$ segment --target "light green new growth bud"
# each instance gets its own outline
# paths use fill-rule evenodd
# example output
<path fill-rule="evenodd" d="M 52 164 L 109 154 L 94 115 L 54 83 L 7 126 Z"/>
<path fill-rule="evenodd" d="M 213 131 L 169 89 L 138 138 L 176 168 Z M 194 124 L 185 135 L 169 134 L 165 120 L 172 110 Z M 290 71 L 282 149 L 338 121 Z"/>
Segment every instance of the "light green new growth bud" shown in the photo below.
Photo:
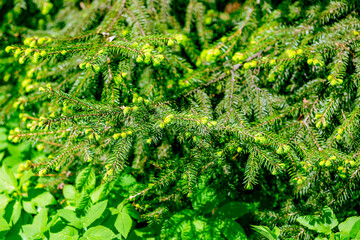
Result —
<path fill-rule="evenodd" d="M 85 134 L 88 134 L 93 132 L 94 131 L 90 128 L 86 129 L 85 130 Z"/>
<path fill-rule="evenodd" d="M 120 85 L 122 83 L 122 79 L 121 76 L 118 75 L 114 77 L 114 80 L 117 85 Z"/>
<path fill-rule="evenodd" d="M 276 151 L 277 154 L 283 154 L 284 152 L 282 146 L 279 146 L 277 150 Z"/>
<path fill-rule="evenodd" d="M 131 131 L 127 131 L 127 135 L 132 135 L 133 132 Z"/>
<path fill-rule="evenodd" d="M 236 52 L 232 58 L 233 61 L 236 62 L 240 62 L 245 59 L 245 55 L 243 53 L 237 52 L 237 54 Z"/>
<path fill-rule="evenodd" d="M 10 51 L 14 48 L 10 46 L 7 46 L 5 49 L 6 52 L 9 53 L 10 53 Z"/>
<path fill-rule="evenodd" d="M 127 136 L 128 135 L 124 132 L 122 132 L 121 135 L 122 138 L 126 138 Z"/>
<path fill-rule="evenodd" d="M 31 49 L 26 49 L 25 52 L 26 57 L 28 55 L 32 52 L 34 51 Z"/>
<path fill-rule="evenodd" d="M 167 44 L 169 46 L 173 46 L 174 45 L 174 41 L 170 38 Z"/>
<path fill-rule="evenodd" d="M 250 62 L 250 66 L 251 68 L 255 68 L 257 66 L 257 62 L 258 61 L 254 60 Z"/>
<path fill-rule="evenodd" d="M 43 49 L 40 53 L 40 54 L 42 57 L 46 56 L 47 52 L 44 50 Z"/>
<path fill-rule="evenodd" d="M 237 151 L 239 154 L 242 150 L 242 148 L 240 147 L 239 148 L 238 146 Z"/>
<path fill-rule="evenodd" d="M 166 116 L 164 120 L 165 125 L 166 124 L 170 123 L 174 116 L 174 115 L 171 114 L 171 115 Z"/>
<path fill-rule="evenodd" d="M 48 14 L 51 10 L 53 8 L 53 4 L 50 2 L 44 2 L 42 6 L 41 13 L 44 15 Z"/>
<path fill-rule="evenodd" d="M 24 43 L 23 41 L 24 45 L 29 46 L 32 40 L 30 39 L 32 38 L 25 38 Z"/>
<path fill-rule="evenodd" d="M 90 63 L 86 63 L 85 67 L 88 69 L 91 68 L 92 65 Z"/>
<path fill-rule="evenodd" d="M 139 55 L 136 60 L 136 62 L 140 63 L 143 62 L 143 57 L 140 55 Z"/>
<path fill-rule="evenodd" d="M 217 121 L 213 121 L 210 123 L 214 126 L 216 126 L 217 125 Z"/>
<path fill-rule="evenodd" d="M 17 57 L 22 53 L 22 50 L 18 48 L 15 50 L 14 56 Z"/>
<path fill-rule="evenodd" d="M 145 141 L 149 144 L 151 144 L 152 140 L 151 138 L 150 138 Z"/>
<path fill-rule="evenodd" d="M 41 177 L 45 175 L 47 171 L 45 170 L 47 169 L 42 169 L 39 173 L 40 178 Z"/>
<path fill-rule="evenodd" d="M 85 69 L 87 63 L 85 62 L 84 62 L 79 65 L 80 69 Z"/>
<path fill-rule="evenodd" d="M 32 91 L 34 89 L 34 85 L 28 85 L 27 87 L 26 85 L 25 91 L 28 92 Z"/>
<path fill-rule="evenodd" d="M 285 52 L 289 58 L 294 58 L 296 56 L 296 52 L 293 50 L 287 49 Z"/>
<path fill-rule="evenodd" d="M 139 107 L 135 106 L 132 108 L 134 112 L 138 111 Z"/>
<path fill-rule="evenodd" d="M 35 46 L 36 48 L 36 40 L 33 40 L 31 41 L 29 46 L 34 48 Z"/>
<path fill-rule="evenodd" d="M 138 104 L 139 103 L 143 102 L 143 98 L 141 97 L 140 96 L 137 100 Z"/>
<path fill-rule="evenodd" d="M 207 123 L 208 119 L 208 117 L 205 117 L 200 120 L 202 124 L 206 125 L 205 124 Z"/>
<path fill-rule="evenodd" d="M 93 65 L 93 68 L 96 73 L 98 73 L 100 70 L 100 66 L 98 65 Z"/>
<path fill-rule="evenodd" d="M 290 150 L 290 146 L 286 145 L 284 145 L 283 148 L 284 149 L 284 153 L 288 153 Z"/>
<path fill-rule="evenodd" d="M 276 59 L 272 59 L 272 61 L 271 59 L 269 64 L 272 66 L 276 65 Z"/>
<path fill-rule="evenodd" d="M 339 128 L 337 132 L 338 132 L 339 135 L 343 134 L 344 130 L 343 128 Z"/>
<path fill-rule="evenodd" d="M 123 110 L 124 115 L 127 115 L 129 113 L 130 109 L 130 107 L 125 107 Z"/>
<path fill-rule="evenodd" d="M 66 50 L 62 50 L 61 53 L 63 55 L 64 55 L 68 52 Z"/>
<path fill-rule="evenodd" d="M 150 63 L 151 59 L 151 53 L 147 52 L 145 54 L 145 58 L 144 62 L 147 64 Z"/>
<path fill-rule="evenodd" d="M 216 47 L 213 51 L 213 55 L 215 56 L 219 56 L 221 53 L 221 51 L 217 48 Z"/>
<path fill-rule="evenodd" d="M 153 61 L 153 66 L 155 67 L 160 66 L 160 61 L 156 58 L 154 58 Z"/>
<path fill-rule="evenodd" d="M 184 43 L 186 41 L 186 37 L 184 35 L 180 34 L 179 34 L 175 36 L 176 41 L 179 43 Z"/>
<path fill-rule="evenodd" d="M 19 59 L 19 64 L 24 64 L 25 62 L 25 57 L 24 56 L 20 58 Z"/>
<path fill-rule="evenodd" d="M 248 63 L 246 63 L 243 65 L 244 69 L 250 69 L 251 66 L 250 63 L 246 62 Z"/>
<path fill-rule="evenodd" d="M 37 61 L 40 56 L 40 53 L 39 52 L 35 52 L 33 56 L 34 60 Z"/>
<path fill-rule="evenodd" d="M 42 45 L 45 41 L 46 39 L 42 37 L 40 38 L 39 38 L 37 42 L 38 42 L 38 44 Z"/>
<path fill-rule="evenodd" d="M 128 74 L 126 72 L 122 72 L 124 73 L 121 73 L 121 77 L 124 78 L 126 78 Z"/>
<path fill-rule="evenodd" d="M 25 166 L 27 169 L 32 167 L 32 161 L 31 160 L 27 160 Z"/>

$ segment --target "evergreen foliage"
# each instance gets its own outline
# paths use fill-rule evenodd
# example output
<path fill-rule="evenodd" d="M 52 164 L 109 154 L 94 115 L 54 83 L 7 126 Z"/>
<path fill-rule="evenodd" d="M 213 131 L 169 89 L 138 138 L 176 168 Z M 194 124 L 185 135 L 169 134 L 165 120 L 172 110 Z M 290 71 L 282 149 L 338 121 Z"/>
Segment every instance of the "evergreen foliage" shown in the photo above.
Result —
<path fill-rule="evenodd" d="M 43 16 L 53 11 L 48 23 L 36 31 L 27 30 L 20 45 L 15 39 L 1 53 L 3 79 L 1 90 L 13 94 L 1 98 L 2 120 L 12 111 L 20 111 L 21 127 L 12 130 L 8 139 L 15 143 L 30 140 L 38 150 L 46 153 L 47 158 L 37 160 L 31 165 L 39 175 L 54 179 L 76 174 L 76 188 L 83 194 L 77 208 L 84 211 L 80 217 L 85 219 L 91 208 L 107 204 L 106 200 L 96 203 L 90 196 L 93 187 L 93 168 L 101 172 L 103 186 L 111 188 L 125 177 L 131 175 L 140 183 L 123 196 L 127 202 L 133 203 L 150 224 L 164 224 L 163 238 L 190 239 L 186 229 L 192 227 L 191 220 L 203 239 L 242 239 L 243 229 L 230 217 L 223 217 L 223 224 L 236 226 L 236 236 L 218 226 L 217 209 L 229 201 L 248 202 L 256 210 L 253 214 L 257 220 L 273 229 L 277 224 L 283 237 L 309 239 L 313 234 L 295 221 L 298 217 L 311 214 L 328 206 L 336 211 L 343 210 L 353 211 L 360 196 L 358 186 L 360 164 L 359 159 L 360 118 L 358 89 L 360 69 L 358 57 L 360 53 L 360 3 L 355 0 L 329 1 L 259 1 L 249 0 L 239 3 L 209 0 L 170 1 L 164 0 L 131 0 L 111 1 L 96 0 L 89 2 L 66 1 L 52 3 L 35 1 L 28 6 L 36 5 Z M 259 207 L 254 207 L 257 199 L 268 199 Z M 125 239 L 128 233 L 122 226 L 118 230 Z M 46 3 L 56 7 L 45 10 Z M 192 204 L 192 210 L 183 208 Z"/>

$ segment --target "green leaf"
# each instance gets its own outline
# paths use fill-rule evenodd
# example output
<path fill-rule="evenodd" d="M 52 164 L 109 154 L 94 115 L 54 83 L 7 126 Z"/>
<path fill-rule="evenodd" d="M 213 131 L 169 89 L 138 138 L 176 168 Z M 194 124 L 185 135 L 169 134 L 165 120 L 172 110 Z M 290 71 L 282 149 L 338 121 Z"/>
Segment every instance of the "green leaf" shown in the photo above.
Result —
<path fill-rule="evenodd" d="M 78 231 L 75 228 L 67 226 L 64 229 L 59 232 L 55 233 L 50 232 L 50 240 L 75 240 L 79 239 Z"/>
<path fill-rule="evenodd" d="M 332 210 L 328 207 L 324 207 L 322 211 L 321 216 L 311 216 L 311 215 L 299 217 L 298 216 L 297 220 L 300 224 L 312 230 L 314 230 L 318 232 L 319 233 L 330 234 L 332 229 L 338 225 L 338 222 L 335 215 Z"/>
<path fill-rule="evenodd" d="M 40 232 L 44 232 L 47 231 L 48 212 L 48 209 L 45 208 L 41 208 L 40 212 L 34 217 L 33 224 L 32 224 L 34 228 L 38 228 Z"/>
<path fill-rule="evenodd" d="M 25 211 L 31 214 L 35 214 L 37 213 L 35 205 L 36 204 L 31 201 L 22 201 L 22 204 Z"/>
<path fill-rule="evenodd" d="M 132 217 L 133 218 L 138 220 L 141 219 L 141 216 L 137 210 L 136 212 L 136 210 L 131 204 L 127 204 L 121 208 L 121 211 L 126 213 Z"/>
<path fill-rule="evenodd" d="M 275 233 L 272 231 L 266 226 L 253 226 L 252 224 L 252 227 L 255 231 L 259 233 L 265 237 L 270 240 L 276 240 L 278 239 Z"/>
<path fill-rule="evenodd" d="M 65 209 L 61 209 L 57 211 L 58 216 L 62 217 L 64 219 L 69 222 L 70 225 L 74 226 L 74 227 L 79 229 L 82 228 L 82 224 L 80 220 L 76 215 L 76 214 L 73 210 Z"/>
<path fill-rule="evenodd" d="M 17 200 L 13 200 L 9 202 L 8 203 L 5 208 L 3 216 L 8 222 L 11 226 L 12 225 L 16 224 L 20 217 L 22 211 L 22 207 L 20 202 Z"/>
<path fill-rule="evenodd" d="M 5 208 L 10 200 L 10 199 L 7 195 L 3 194 L 0 194 L 0 213 L 2 209 L 6 209 Z"/>
<path fill-rule="evenodd" d="M 74 186 L 70 185 L 65 185 L 63 189 L 63 194 L 66 199 L 71 205 L 76 206 L 77 204 L 77 202 L 80 197 L 80 193 L 77 192 Z"/>
<path fill-rule="evenodd" d="M 90 190 L 94 188 L 95 186 L 95 172 L 92 166 L 92 165 L 87 166 L 87 167 L 80 171 L 76 178 L 76 189 L 81 190 L 79 189 L 83 188 L 86 190 Z"/>
<path fill-rule="evenodd" d="M 31 200 L 36 206 L 41 207 L 47 207 L 45 206 L 56 204 L 56 201 L 52 194 L 49 192 L 46 191 L 38 195 Z"/>
<path fill-rule="evenodd" d="M 224 217 L 234 219 L 236 219 L 248 213 L 248 204 L 241 202 L 228 202 L 222 206 L 217 210 L 215 214 Z"/>
<path fill-rule="evenodd" d="M 338 227 L 341 234 L 346 233 L 348 233 L 352 239 L 353 238 L 354 238 L 360 230 L 360 217 L 353 216 L 355 217 L 350 217 L 345 220 L 344 222 L 340 223 Z"/>
<path fill-rule="evenodd" d="M 44 232 L 48 230 L 47 224 L 48 218 L 48 209 L 42 208 L 39 213 L 35 216 L 32 224 L 23 225 L 22 227 L 23 233 L 28 239 L 39 239 L 39 237 L 41 237 Z"/>
<path fill-rule="evenodd" d="M 8 143 L 6 142 L 0 142 L 0 150 L 3 150 L 7 148 L 8 147 Z M 5 154 L 3 151 L 1 154 L 0 152 L 0 162 Z"/>
<path fill-rule="evenodd" d="M 105 210 L 107 205 L 107 200 L 102 201 L 90 207 L 86 214 L 82 219 L 82 223 L 84 227 L 88 227 L 89 226 L 96 220 L 101 217 Z"/>
<path fill-rule="evenodd" d="M 273 231 L 278 238 L 280 234 L 280 230 L 276 225 L 273 230 Z"/>
<path fill-rule="evenodd" d="M 0 217 L 0 232 L 6 231 L 10 230 L 10 227 L 7 221 L 2 217 Z"/>
<path fill-rule="evenodd" d="M 21 177 L 19 182 L 19 186 L 21 186 L 27 182 L 33 175 L 34 177 L 34 173 L 31 171 L 25 171 Z"/>
<path fill-rule="evenodd" d="M 115 236 L 115 235 L 110 229 L 103 226 L 95 226 L 97 227 L 93 227 L 87 230 L 81 239 L 86 240 L 110 240 L 114 238 Z"/>
<path fill-rule="evenodd" d="M 201 212 L 208 213 L 212 211 L 217 203 L 218 203 L 216 191 L 212 188 L 208 187 L 198 193 L 196 195 L 192 200 L 192 204 L 194 209 Z"/>
<path fill-rule="evenodd" d="M 17 182 L 13 174 L 8 168 L 6 165 L 3 165 L 0 169 L 0 192 L 12 193 L 16 188 L 17 186 Z"/>
<path fill-rule="evenodd" d="M 15 156 L 23 158 L 23 152 L 24 152 L 28 151 L 30 146 L 29 142 L 23 142 L 17 145 L 9 144 L 7 148 L 7 149 L 12 156 Z"/>
<path fill-rule="evenodd" d="M 236 222 L 236 221 L 228 219 L 224 219 L 217 227 L 221 232 L 227 239 L 240 240 L 246 240 L 247 238 L 247 237 L 244 230 L 241 225 Z"/>
<path fill-rule="evenodd" d="M 92 202 L 95 203 L 99 201 L 106 185 L 107 184 L 102 184 L 100 185 L 93 191 L 92 192 L 90 195 Z"/>
<path fill-rule="evenodd" d="M 121 235 L 126 239 L 131 229 L 132 225 L 132 220 L 130 216 L 126 213 L 124 212 L 120 212 L 117 217 L 114 225 L 115 227 Z"/>
<path fill-rule="evenodd" d="M 15 205 L 14 203 L 12 214 L 11 217 L 11 221 L 14 225 L 19 219 L 21 214 L 22 208 L 21 203 L 19 201 L 15 201 Z"/>

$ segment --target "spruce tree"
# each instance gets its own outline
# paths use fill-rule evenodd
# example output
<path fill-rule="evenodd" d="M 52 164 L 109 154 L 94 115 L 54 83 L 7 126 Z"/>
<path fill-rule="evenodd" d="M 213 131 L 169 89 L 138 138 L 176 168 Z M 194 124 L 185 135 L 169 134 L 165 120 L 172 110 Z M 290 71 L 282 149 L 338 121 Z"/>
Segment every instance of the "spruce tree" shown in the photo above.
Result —
<path fill-rule="evenodd" d="M 331 1 L 250 1 L 236 2 L 204 0 L 175 1 L 157 0 L 152 1 L 132 0 L 110 1 L 95 0 L 90 2 L 64 1 L 53 19 L 42 30 L 28 31 L 21 44 L 9 44 L 2 55 L 17 60 L 7 74 L 15 77 L 12 88 L 3 81 L 2 91 L 16 91 L 17 97 L 10 97 L 2 104 L 4 117 L 11 108 L 20 109 L 23 128 L 12 130 L 9 139 L 15 142 L 30 140 L 39 151 L 44 151 L 48 157 L 34 163 L 34 170 L 44 177 L 54 178 L 75 174 L 91 165 L 101 173 L 104 186 L 112 188 L 117 181 L 130 174 L 142 183 L 125 198 L 129 202 L 141 205 L 138 209 L 151 223 L 162 222 L 165 230 L 162 237 L 177 236 L 179 222 L 192 215 L 183 212 L 175 218 L 170 216 L 191 202 L 201 203 L 201 197 L 220 198 L 251 202 L 258 197 L 273 200 L 255 211 L 256 220 L 272 227 L 276 225 L 282 230 L 282 236 L 304 239 L 311 236 L 295 222 L 297 217 L 319 211 L 327 205 L 336 211 L 353 208 L 359 198 L 358 180 L 359 176 L 359 98 L 358 94 L 359 74 L 360 4 L 355 0 Z M 197 207 L 207 214 L 218 207 L 218 203 Z M 207 229 L 203 239 L 221 234 L 213 230 Z"/>

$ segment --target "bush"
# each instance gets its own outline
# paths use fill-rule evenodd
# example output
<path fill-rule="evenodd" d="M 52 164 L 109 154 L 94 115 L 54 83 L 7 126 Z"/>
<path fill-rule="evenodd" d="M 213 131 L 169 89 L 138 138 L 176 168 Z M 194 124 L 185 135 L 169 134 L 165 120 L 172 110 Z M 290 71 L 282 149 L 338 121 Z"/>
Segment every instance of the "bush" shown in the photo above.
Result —
<path fill-rule="evenodd" d="M 15 196 L 13 202 L 24 208 L 16 213 L 27 225 L 6 217 L 6 208 L 3 217 L 9 228 L 4 230 L 28 238 L 56 238 L 64 234 L 72 239 L 111 238 L 150 238 L 154 237 L 180 239 L 242 239 L 257 234 L 249 228 L 250 224 L 265 224 L 279 231 L 276 236 L 310 239 L 313 233 L 301 227 L 295 220 L 300 216 L 309 215 L 328 206 L 337 211 L 342 210 L 341 219 L 355 214 L 358 192 L 359 163 L 358 159 L 359 115 L 357 86 L 359 79 L 358 47 L 360 35 L 359 6 L 358 1 L 246 1 L 242 2 L 214 1 L 133 1 L 106 2 L 101 0 L 89 2 L 65 1 L 39 2 L 37 16 L 48 16 L 46 25 L 31 25 L 41 29 L 24 31 L 20 43 L 7 39 L 8 44 L 0 55 L 5 63 L 2 69 L 2 115 L 9 132 L 8 140 L 14 143 L 31 141 L 31 163 L 23 167 L 1 163 L 9 179 L 15 179 L 10 173 L 19 170 L 35 174 L 32 181 L 46 182 L 44 193 L 57 199 L 57 206 L 34 204 L 30 210 Z M 3 196 L 12 198 L 21 184 L 11 180 L 12 190 L 3 189 Z M 33 202 L 32 194 L 25 192 L 26 201 Z M 17 6 L 9 4 L 8 11 L 14 11 Z M 11 156 L 7 150 L 4 156 Z"/>

